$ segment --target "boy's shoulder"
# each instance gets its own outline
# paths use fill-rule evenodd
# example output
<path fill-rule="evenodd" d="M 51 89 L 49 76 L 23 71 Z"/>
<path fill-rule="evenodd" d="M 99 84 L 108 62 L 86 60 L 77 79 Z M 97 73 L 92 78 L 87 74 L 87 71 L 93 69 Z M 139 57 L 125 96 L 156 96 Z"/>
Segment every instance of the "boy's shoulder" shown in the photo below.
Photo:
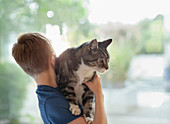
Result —
<path fill-rule="evenodd" d="M 60 124 L 68 123 L 77 118 L 82 116 L 83 110 L 81 109 L 82 111 L 80 115 L 78 116 L 73 115 L 69 110 L 69 104 L 65 97 L 62 95 L 59 89 L 60 88 L 53 88 L 49 86 L 41 86 L 43 85 L 39 86 L 38 87 L 36 91 L 38 98 L 39 103 L 39 107 L 41 114 L 42 117 L 45 124 L 47 123 L 48 124 L 49 122 L 53 124 Z"/>
<path fill-rule="evenodd" d="M 67 102 L 65 98 L 61 93 L 59 88 L 58 87 L 54 88 L 50 86 L 46 85 L 38 85 L 37 90 L 36 91 L 39 102 L 42 102 L 44 105 L 46 102 L 47 101 L 51 101 L 52 100 L 53 101 L 54 99 L 55 102 L 60 101 L 65 102 L 63 101 Z"/>

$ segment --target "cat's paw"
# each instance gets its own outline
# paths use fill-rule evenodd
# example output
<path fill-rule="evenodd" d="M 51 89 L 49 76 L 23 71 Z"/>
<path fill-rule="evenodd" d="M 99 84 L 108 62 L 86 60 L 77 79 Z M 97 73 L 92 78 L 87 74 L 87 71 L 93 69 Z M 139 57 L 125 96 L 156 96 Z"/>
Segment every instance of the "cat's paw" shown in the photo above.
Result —
<path fill-rule="evenodd" d="M 72 114 L 76 115 L 80 115 L 81 111 L 78 105 L 70 104 L 70 108 L 69 109 L 72 113 Z"/>
<path fill-rule="evenodd" d="M 93 119 L 89 117 L 85 117 L 85 122 L 86 120 L 87 124 L 92 124 Z"/>

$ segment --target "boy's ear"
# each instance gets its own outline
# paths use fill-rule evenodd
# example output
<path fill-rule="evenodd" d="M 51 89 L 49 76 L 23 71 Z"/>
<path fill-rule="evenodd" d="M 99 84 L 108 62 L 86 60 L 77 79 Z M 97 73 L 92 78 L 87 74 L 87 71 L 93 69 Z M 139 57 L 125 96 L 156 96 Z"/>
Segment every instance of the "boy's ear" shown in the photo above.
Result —
<path fill-rule="evenodd" d="M 51 55 L 51 63 L 53 66 L 54 68 L 55 66 L 55 59 L 56 57 L 54 53 Z"/>

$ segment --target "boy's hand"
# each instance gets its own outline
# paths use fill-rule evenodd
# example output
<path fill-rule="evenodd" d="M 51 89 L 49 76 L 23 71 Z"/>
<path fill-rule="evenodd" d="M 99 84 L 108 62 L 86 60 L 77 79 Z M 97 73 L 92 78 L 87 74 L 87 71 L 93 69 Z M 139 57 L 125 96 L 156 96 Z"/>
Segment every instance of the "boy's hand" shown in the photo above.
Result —
<path fill-rule="evenodd" d="M 102 89 L 100 81 L 100 76 L 99 78 L 97 74 L 96 74 L 93 80 L 85 83 L 88 87 L 95 95 L 95 96 L 101 94 L 102 94 Z"/>

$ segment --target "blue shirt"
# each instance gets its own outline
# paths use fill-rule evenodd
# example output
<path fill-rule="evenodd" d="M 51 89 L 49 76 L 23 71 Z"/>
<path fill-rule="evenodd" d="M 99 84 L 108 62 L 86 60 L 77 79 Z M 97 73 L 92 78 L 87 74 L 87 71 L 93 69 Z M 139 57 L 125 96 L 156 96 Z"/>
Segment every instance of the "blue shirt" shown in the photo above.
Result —
<path fill-rule="evenodd" d="M 77 116 L 73 115 L 70 111 L 69 108 L 70 106 L 68 102 L 64 96 L 61 93 L 58 87 L 56 88 L 50 87 L 52 86 L 43 85 L 39 85 L 36 91 L 38 97 L 39 103 L 39 107 L 41 115 L 42 118 L 45 124 L 66 124 L 72 121 L 77 118 L 82 116 L 83 114 L 81 106 L 80 105 L 81 113 L 81 114 Z"/>

